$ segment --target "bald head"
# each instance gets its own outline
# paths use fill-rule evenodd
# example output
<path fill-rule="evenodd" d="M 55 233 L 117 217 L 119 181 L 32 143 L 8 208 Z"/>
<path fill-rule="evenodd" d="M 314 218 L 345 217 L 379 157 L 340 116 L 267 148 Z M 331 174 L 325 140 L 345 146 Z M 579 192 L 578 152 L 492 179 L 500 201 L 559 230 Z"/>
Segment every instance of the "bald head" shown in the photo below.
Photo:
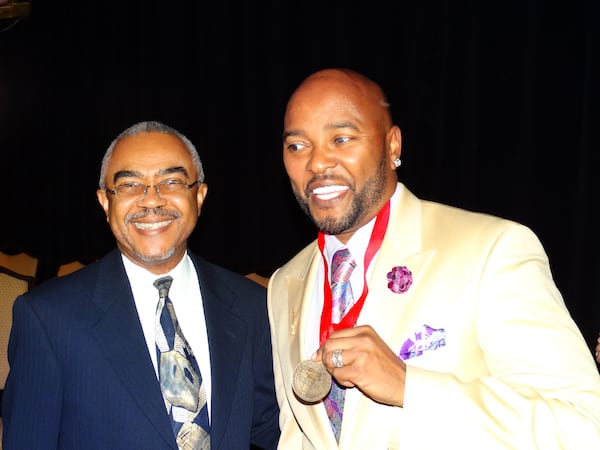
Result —
<path fill-rule="evenodd" d="M 392 126 L 392 120 L 388 100 L 381 87 L 369 78 L 351 69 L 339 68 L 328 68 L 313 73 L 303 80 L 293 93 L 288 102 L 286 112 L 295 106 L 297 101 L 305 102 L 309 98 L 314 97 L 318 98 L 325 96 L 335 99 L 341 96 L 346 98 L 348 102 L 356 102 L 356 109 L 360 109 L 372 119 L 376 121 L 386 130 Z"/>

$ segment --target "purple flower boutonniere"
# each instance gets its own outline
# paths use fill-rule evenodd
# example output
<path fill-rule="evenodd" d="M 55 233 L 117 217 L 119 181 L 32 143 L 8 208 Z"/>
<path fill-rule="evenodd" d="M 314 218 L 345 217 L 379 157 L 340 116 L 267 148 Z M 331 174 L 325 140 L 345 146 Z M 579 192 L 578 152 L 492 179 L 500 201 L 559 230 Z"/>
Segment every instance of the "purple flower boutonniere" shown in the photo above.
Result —
<path fill-rule="evenodd" d="M 410 270 L 405 266 L 396 266 L 392 268 L 392 271 L 387 273 L 388 287 L 391 291 L 398 294 L 406 292 L 412 284 L 412 274 Z"/>

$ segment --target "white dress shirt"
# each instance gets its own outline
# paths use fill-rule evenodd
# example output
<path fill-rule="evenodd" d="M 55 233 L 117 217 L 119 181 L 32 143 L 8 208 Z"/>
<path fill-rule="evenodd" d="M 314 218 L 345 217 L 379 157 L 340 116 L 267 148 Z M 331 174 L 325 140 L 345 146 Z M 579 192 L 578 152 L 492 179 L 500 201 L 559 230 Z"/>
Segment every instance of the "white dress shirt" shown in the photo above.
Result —
<path fill-rule="evenodd" d="M 211 413 L 211 392 L 210 361 L 208 340 L 201 293 L 197 273 L 187 251 L 181 262 L 170 272 L 160 275 L 156 275 L 135 264 L 122 254 L 122 256 L 134 298 L 137 311 L 141 323 L 149 353 L 158 379 L 158 368 L 155 338 L 155 319 L 159 296 L 158 290 L 154 287 L 153 282 L 157 279 L 167 275 L 172 277 L 173 281 L 169 291 L 169 297 L 173 304 L 181 329 L 193 351 L 199 366 L 206 392 L 209 417 Z"/>

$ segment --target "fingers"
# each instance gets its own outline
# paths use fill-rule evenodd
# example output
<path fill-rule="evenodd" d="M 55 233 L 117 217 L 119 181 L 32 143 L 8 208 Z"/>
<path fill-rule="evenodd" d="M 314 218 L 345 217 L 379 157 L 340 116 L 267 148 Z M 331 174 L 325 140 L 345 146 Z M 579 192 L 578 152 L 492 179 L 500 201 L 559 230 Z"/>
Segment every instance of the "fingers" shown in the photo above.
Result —
<path fill-rule="evenodd" d="M 341 330 L 331 334 L 329 338 L 317 352 L 315 357 L 321 361 L 327 370 L 339 384 L 349 388 L 357 387 L 366 395 L 378 402 L 390 405 L 402 406 L 404 398 L 404 386 L 406 366 L 402 360 L 381 338 L 371 326 L 361 326 L 350 329 Z"/>
<path fill-rule="evenodd" d="M 328 371 L 336 380 L 339 384 L 349 388 L 356 386 L 351 380 L 357 369 L 353 364 L 352 354 L 350 349 L 345 349 L 339 348 L 332 351 L 327 351 L 322 353 L 323 356 L 322 361 Z"/>
<path fill-rule="evenodd" d="M 328 339 L 313 355 L 311 359 L 322 361 L 326 367 L 334 370 L 335 366 L 332 359 L 334 351 L 341 350 L 347 350 L 355 346 L 355 342 L 353 342 L 352 338 L 359 335 L 361 326 L 352 328 L 340 330 L 332 333 Z"/>
<path fill-rule="evenodd" d="M 356 367 L 352 367 L 357 353 L 357 342 L 355 338 L 356 333 L 352 331 L 341 330 L 332 334 L 322 347 L 319 348 L 312 357 L 313 360 L 321 361 L 327 370 L 336 380 L 341 385 L 348 387 L 354 387 L 355 385 L 351 380 L 352 375 L 356 372 Z"/>

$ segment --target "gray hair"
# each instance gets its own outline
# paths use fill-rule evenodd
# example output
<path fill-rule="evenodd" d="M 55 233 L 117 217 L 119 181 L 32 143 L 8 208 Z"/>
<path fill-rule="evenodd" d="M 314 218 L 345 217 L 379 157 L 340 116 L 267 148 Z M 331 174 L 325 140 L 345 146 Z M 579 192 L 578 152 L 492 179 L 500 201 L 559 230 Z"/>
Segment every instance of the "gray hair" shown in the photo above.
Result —
<path fill-rule="evenodd" d="M 107 168 L 115 146 L 121 139 L 147 132 L 158 132 L 173 135 L 179 138 L 184 144 L 198 173 L 198 179 L 200 183 L 204 182 L 204 173 L 202 163 L 196 148 L 188 138 L 175 129 L 163 123 L 156 121 L 143 121 L 133 125 L 121 132 L 111 143 L 104 155 L 102 161 L 99 182 L 99 189 L 106 190 L 105 179 Z"/>

